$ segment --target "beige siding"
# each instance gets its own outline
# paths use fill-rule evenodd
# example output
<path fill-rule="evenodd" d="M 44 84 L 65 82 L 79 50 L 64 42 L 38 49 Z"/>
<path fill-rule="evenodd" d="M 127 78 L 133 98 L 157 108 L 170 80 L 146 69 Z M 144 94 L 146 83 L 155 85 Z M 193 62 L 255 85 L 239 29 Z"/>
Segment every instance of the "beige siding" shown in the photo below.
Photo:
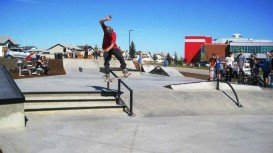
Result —
<path fill-rule="evenodd" d="M 54 55 L 56 53 L 63 53 L 63 47 L 59 45 L 55 46 L 55 47 L 50 49 L 50 54 Z"/>

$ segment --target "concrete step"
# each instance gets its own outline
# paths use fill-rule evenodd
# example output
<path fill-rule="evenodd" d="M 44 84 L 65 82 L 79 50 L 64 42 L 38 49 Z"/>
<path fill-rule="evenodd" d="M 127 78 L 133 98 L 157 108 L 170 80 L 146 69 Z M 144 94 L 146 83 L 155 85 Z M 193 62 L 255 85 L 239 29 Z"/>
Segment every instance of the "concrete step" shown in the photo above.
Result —
<path fill-rule="evenodd" d="M 97 98 L 103 99 L 107 99 L 116 95 L 116 92 L 112 91 L 106 92 L 99 92 L 96 91 L 92 92 L 25 92 L 23 93 L 27 101 L 28 99 L 31 100 L 32 100 L 36 98 L 43 99 L 51 99 L 49 98 L 56 99 L 99 99 Z"/>
<path fill-rule="evenodd" d="M 26 112 L 35 111 L 46 111 L 67 110 L 76 110 L 97 109 L 120 109 L 124 107 L 121 105 L 116 105 L 116 98 L 113 96 L 117 94 L 114 92 L 103 93 L 97 92 L 34 92 L 28 93 L 24 93 L 26 101 L 24 106 Z M 103 96 L 101 95 L 105 94 L 108 96 Z"/>
<path fill-rule="evenodd" d="M 25 115 L 27 116 L 29 115 L 42 116 L 47 115 L 45 116 L 52 115 L 69 115 L 69 117 L 72 113 L 74 115 L 72 116 L 77 115 L 99 116 L 101 115 L 102 116 L 107 115 L 105 116 L 117 115 L 121 115 L 121 116 L 125 114 L 121 108 L 107 108 L 100 109 L 96 108 L 90 109 L 91 108 L 88 108 L 84 109 L 63 109 L 55 110 L 57 109 L 47 110 L 39 110 L 37 109 L 33 110 L 29 110 L 25 111 Z M 100 115 L 98 115 L 99 113 Z"/>
<path fill-rule="evenodd" d="M 63 96 L 63 95 L 58 96 L 54 95 L 44 95 L 40 97 L 36 96 L 26 96 L 25 98 L 25 102 L 28 103 L 37 102 L 41 102 L 45 101 L 50 102 L 67 101 L 108 101 L 110 100 L 115 101 L 115 97 L 110 96 L 112 97 L 96 96 L 85 95 L 83 96 L 71 95 L 67 95 Z"/>
<path fill-rule="evenodd" d="M 122 105 L 117 105 L 115 101 L 94 102 L 57 102 L 53 103 L 44 101 L 46 102 L 29 103 L 25 103 L 24 105 L 25 111 L 40 111 L 59 110 L 64 110 L 81 109 L 97 109 L 116 108 L 123 108 Z"/>

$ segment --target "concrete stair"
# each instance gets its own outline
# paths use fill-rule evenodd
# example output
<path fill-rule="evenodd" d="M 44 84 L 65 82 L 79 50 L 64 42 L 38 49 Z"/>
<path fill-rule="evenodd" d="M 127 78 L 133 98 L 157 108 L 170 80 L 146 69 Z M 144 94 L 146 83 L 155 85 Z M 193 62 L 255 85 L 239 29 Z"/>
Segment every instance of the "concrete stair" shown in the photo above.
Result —
<path fill-rule="evenodd" d="M 112 91 L 108 92 L 28 92 L 24 93 L 25 99 L 26 100 L 24 106 L 25 112 L 47 111 L 69 110 L 76 110 L 97 109 L 105 109 L 114 110 L 118 109 L 123 110 L 124 106 L 116 104 L 116 92 Z"/>

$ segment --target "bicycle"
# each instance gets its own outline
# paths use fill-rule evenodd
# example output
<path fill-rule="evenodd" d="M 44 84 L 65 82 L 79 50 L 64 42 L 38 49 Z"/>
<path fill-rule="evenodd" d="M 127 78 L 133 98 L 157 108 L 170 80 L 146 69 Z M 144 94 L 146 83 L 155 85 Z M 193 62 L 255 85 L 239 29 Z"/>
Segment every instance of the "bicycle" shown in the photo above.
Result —
<path fill-rule="evenodd" d="M 264 85 L 264 82 L 261 76 L 257 75 L 249 75 L 245 77 L 245 84 L 252 85 L 257 85 L 261 87 L 265 86 Z"/>

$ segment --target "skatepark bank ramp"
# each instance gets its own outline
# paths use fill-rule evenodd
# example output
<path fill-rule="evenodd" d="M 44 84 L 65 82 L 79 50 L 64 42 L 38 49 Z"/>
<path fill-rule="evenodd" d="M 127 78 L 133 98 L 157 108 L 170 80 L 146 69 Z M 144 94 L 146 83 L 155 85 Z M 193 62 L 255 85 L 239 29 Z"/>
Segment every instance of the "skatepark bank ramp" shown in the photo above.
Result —
<path fill-rule="evenodd" d="M 215 90 L 216 88 L 217 82 L 213 82 L 204 81 L 200 82 L 188 83 L 179 84 L 175 84 L 168 86 L 175 91 L 183 91 L 200 90 Z M 232 87 L 237 91 L 255 91 L 253 92 L 257 91 L 258 92 L 263 90 L 258 86 L 255 86 L 239 84 L 235 84 L 231 83 Z M 226 83 L 222 82 L 220 82 L 219 87 L 220 85 L 220 90 L 231 90 L 231 89 Z"/>
<path fill-rule="evenodd" d="M 152 65 L 142 65 L 142 69 L 143 67 L 144 72 L 148 73 L 154 69 L 155 67 Z"/>
<path fill-rule="evenodd" d="M 135 108 L 139 111 L 138 113 L 145 117 L 157 117 L 180 116 L 192 116 L 215 115 L 251 115 L 253 114 L 258 115 L 262 115 L 273 114 L 273 105 L 272 100 L 273 96 L 272 92 L 238 92 L 238 94 L 242 107 L 237 107 L 232 99 L 236 98 L 229 92 L 226 93 L 231 96 L 229 98 L 225 93 L 216 90 L 206 91 L 174 91 L 169 91 L 141 91 L 135 93 L 135 101 L 139 101 L 135 104 Z"/>
<path fill-rule="evenodd" d="M 183 76 L 179 71 L 172 67 L 166 67 L 156 66 L 154 69 L 149 72 L 149 73 L 162 75 L 167 76 L 174 76 L 178 77 L 177 76 L 181 77 Z"/>

